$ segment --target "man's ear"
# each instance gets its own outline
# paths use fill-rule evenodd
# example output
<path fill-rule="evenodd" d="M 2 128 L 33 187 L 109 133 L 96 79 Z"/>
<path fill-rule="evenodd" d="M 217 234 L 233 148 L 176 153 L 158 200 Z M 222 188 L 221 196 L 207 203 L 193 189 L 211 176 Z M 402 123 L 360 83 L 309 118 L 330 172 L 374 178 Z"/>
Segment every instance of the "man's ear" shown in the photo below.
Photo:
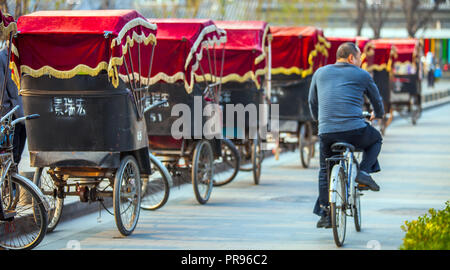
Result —
<path fill-rule="evenodd" d="M 354 56 L 351 54 L 350 53 L 347 59 L 348 62 L 353 64 L 354 62 Z"/>

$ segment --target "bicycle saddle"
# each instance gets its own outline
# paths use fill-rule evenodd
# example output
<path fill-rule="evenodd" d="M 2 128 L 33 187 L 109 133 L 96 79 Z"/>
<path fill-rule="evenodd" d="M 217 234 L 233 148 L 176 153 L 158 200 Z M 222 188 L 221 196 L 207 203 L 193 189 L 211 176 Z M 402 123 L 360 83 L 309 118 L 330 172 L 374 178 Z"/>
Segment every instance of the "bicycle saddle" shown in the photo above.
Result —
<path fill-rule="evenodd" d="M 343 142 L 337 142 L 333 144 L 332 143 L 331 150 L 334 152 L 345 152 L 348 147 L 349 149 L 349 150 L 353 152 L 355 151 L 355 147 L 351 144 Z"/>

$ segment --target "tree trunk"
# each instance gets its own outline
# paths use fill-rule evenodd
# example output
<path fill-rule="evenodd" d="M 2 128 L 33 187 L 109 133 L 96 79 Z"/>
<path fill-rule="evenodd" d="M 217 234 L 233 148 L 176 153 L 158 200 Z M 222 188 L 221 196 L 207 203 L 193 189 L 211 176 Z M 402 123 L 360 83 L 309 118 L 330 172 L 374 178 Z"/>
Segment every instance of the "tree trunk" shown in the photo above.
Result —
<path fill-rule="evenodd" d="M 7 0 L 0 0 L 0 7 L 2 11 L 2 12 L 7 13 L 9 13 L 8 5 L 7 4 Z"/>
<path fill-rule="evenodd" d="M 440 4 L 445 3 L 445 0 L 435 0 L 434 3 L 433 8 L 425 11 L 420 9 L 420 0 L 402 0 L 403 10 L 405 15 L 406 23 L 406 28 L 409 36 L 414 37 L 419 29 L 424 29 L 432 18 L 432 14 L 439 9 Z"/>
<path fill-rule="evenodd" d="M 357 9 L 357 13 L 356 24 L 357 36 L 361 36 L 362 29 L 364 25 L 365 21 L 366 14 L 367 8 L 367 4 L 366 0 L 358 0 L 356 1 Z"/>

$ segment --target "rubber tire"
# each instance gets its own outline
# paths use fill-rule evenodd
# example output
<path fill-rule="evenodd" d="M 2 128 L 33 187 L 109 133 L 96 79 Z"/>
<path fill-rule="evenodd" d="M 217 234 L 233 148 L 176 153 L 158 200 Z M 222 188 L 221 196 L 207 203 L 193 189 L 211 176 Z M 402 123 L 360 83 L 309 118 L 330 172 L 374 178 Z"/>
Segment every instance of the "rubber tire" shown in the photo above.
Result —
<path fill-rule="evenodd" d="M 214 187 L 221 186 L 225 185 L 233 181 L 239 171 L 240 163 L 240 156 L 239 152 L 236 147 L 231 140 L 225 138 L 223 139 L 222 140 L 222 154 L 223 152 L 223 147 L 227 147 L 231 151 L 231 155 L 234 156 L 234 167 L 233 165 L 234 170 L 230 177 L 225 180 L 218 182 L 214 180 L 213 185 Z"/>
<path fill-rule="evenodd" d="M 255 185 L 259 185 L 260 181 L 263 157 L 262 148 L 262 143 L 260 138 L 258 134 L 256 139 L 253 140 L 252 151 L 252 167 L 254 183 Z"/>
<path fill-rule="evenodd" d="M 34 211 L 39 211 L 42 218 L 42 223 L 40 224 L 39 235 L 30 243 L 25 246 L 20 247 L 16 247 L 6 246 L 0 242 L 0 246 L 6 249 L 17 250 L 28 250 L 32 249 L 38 245 L 39 245 L 45 236 L 47 231 L 48 220 L 47 211 L 43 203 L 39 203 L 38 208 L 33 206 Z M 15 183 L 19 188 L 16 190 L 25 189 L 29 195 L 33 198 L 33 201 L 37 201 L 41 202 L 40 196 L 36 192 L 33 188 L 28 185 L 34 184 L 32 182 L 28 183 L 23 181 L 23 180 L 18 178 L 12 177 L 12 183 Z M 17 203 L 17 200 L 14 201 Z M 18 198 L 17 196 L 14 197 Z"/>
<path fill-rule="evenodd" d="M 158 170 L 162 177 L 163 187 L 164 185 L 164 195 L 161 200 L 157 203 L 153 205 L 149 205 L 145 204 L 144 199 L 144 193 L 147 187 L 147 181 L 142 181 L 142 188 L 141 192 L 142 196 L 141 201 L 141 209 L 148 210 L 156 210 L 164 206 L 168 200 L 170 192 L 170 188 L 169 179 L 171 179 L 171 176 L 167 169 L 156 157 L 149 153 L 149 159 L 152 165 L 152 171 L 156 169 L 157 170 Z"/>
<path fill-rule="evenodd" d="M 335 243 L 338 247 L 340 247 L 344 244 L 346 231 L 346 216 L 345 212 L 342 208 L 342 206 L 341 207 L 340 214 L 339 218 L 343 217 L 343 224 L 339 224 L 340 225 L 344 227 L 343 230 L 343 234 L 341 238 L 340 240 L 340 238 L 338 230 L 339 228 L 337 224 L 341 222 L 337 220 L 337 208 L 336 203 L 331 203 L 330 206 L 330 211 L 332 227 L 333 235 Z M 337 184 L 337 188 L 341 188 L 340 189 L 341 194 L 346 194 L 345 187 L 345 174 L 341 166 L 339 165 L 333 165 L 335 166 L 339 166 L 339 181 Z M 346 205 L 345 204 L 346 197 L 342 198 L 342 205 Z M 339 197 L 339 195 L 336 196 Z"/>
<path fill-rule="evenodd" d="M 61 218 L 63 209 L 64 207 L 64 200 L 65 199 L 56 197 L 51 200 L 56 200 L 55 205 L 55 210 L 53 211 L 48 211 L 48 222 L 47 233 L 49 233 L 53 231 L 57 226 Z M 33 181 L 35 185 L 39 187 L 46 197 L 50 197 L 50 195 L 45 195 L 44 191 L 41 187 L 41 180 L 42 172 L 46 167 L 42 167 L 40 168 L 36 168 L 34 175 Z M 55 188 L 56 190 L 56 186 L 54 184 L 53 180 L 51 179 Z M 47 200 L 50 201 L 50 199 Z"/>
<path fill-rule="evenodd" d="M 299 147 L 300 157 L 303 168 L 308 168 L 313 155 L 313 149 L 314 145 L 312 143 L 312 128 L 310 122 L 305 122 L 307 123 L 302 124 L 300 128 L 299 135 Z M 304 150 L 306 148 L 309 150 L 308 153 L 305 153 Z"/>
<path fill-rule="evenodd" d="M 214 159 L 211 144 L 207 140 L 203 140 L 198 142 L 194 150 L 192 159 L 193 161 L 192 169 L 191 173 L 191 177 L 194 193 L 197 200 L 200 204 L 206 204 L 210 197 L 213 186 L 213 163 Z M 198 174 L 200 162 L 200 156 L 204 147 L 206 147 L 208 153 L 209 159 L 208 163 L 211 169 L 210 171 L 211 173 L 205 196 L 203 197 L 201 193 L 200 195 Z"/>
<path fill-rule="evenodd" d="M 361 230 L 361 205 L 359 191 L 354 187 L 356 189 L 355 192 L 355 196 L 353 204 L 354 204 L 353 212 L 355 228 L 357 232 L 360 232 Z"/>
<path fill-rule="evenodd" d="M 123 236 L 127 236 L 131 234 L 134 230 L 137 224 L 139 217 L 140 212 L 141 194 L 141 186 L 140 171 L 136 160 L 133 156 L 129 155 L 124 157 L 121 161 L 120 165 L 116 172 L 114 181 L 113 200 L 114 215 L 115 219 L 116 225 L 119 231 Z M 123 180 L 123 176 L 125 168 L 129 163 L 135 169 L 134 173 L 138 176 L 135 176 L 135 184 L 138 188 L 135 189 L 137 193 L 137 204 L 134 211 L 134 219 L 130 228 L 126 228 L 121 217 L 120 212 L 120 203 L 121 187 Z"/>

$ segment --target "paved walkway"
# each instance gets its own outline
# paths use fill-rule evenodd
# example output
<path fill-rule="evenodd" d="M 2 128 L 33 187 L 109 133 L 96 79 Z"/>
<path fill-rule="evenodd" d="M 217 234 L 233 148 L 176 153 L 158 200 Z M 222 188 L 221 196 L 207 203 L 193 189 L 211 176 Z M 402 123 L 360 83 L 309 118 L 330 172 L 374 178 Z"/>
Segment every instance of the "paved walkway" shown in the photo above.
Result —
<path fill-rule="evenodd" d="M 251 174 L 240 172 L 234 182 L 219 188 L 214 188 L 210 201 L 205 205 L 199 205 L 195 200 L 191 185 L 186 185 L 172 189 L 168 203 L 162 208 L 153 212 L 141 211 L 138 227 L 130 237 L 122 238 L 115 227 L 114 218 L 103 211 L 101 224 L 97 222 L 98 213 L 89 215 L 60 224 L 54 233 L 48 234 L 38 249 L 63 249 L 74 243 L 82 249 L 144 249 L 231 250 L 236 249 L 265 250 L 336 249 L 331 229 L 315 229 L 318 217 L 311 213 L 317 194 L 318 159 L 314 158 L 310 169 L 302 169 L 297 151 L 282 154 L 277 162 L 273 157 L 264 160 L 260 186 L 254 186 Z M 397 249 L 401 245 L 404 234 L 400 227 L 406 220 L 412 220 L 425 213 L 430 208 L 442 209 L 450 195 L 450 103 L 425 111 L 415 127 L 408 121 L 399 118 L 391 124 L 385 135 L 380 160 L 383 171 L 373 176 L 381 187 L 381 192 L 366 192 L 362 199 L 362 232 L 356 232 L 351 219 L 347 220 L 348 224 L 346 241 L 343 249 Z"/>

